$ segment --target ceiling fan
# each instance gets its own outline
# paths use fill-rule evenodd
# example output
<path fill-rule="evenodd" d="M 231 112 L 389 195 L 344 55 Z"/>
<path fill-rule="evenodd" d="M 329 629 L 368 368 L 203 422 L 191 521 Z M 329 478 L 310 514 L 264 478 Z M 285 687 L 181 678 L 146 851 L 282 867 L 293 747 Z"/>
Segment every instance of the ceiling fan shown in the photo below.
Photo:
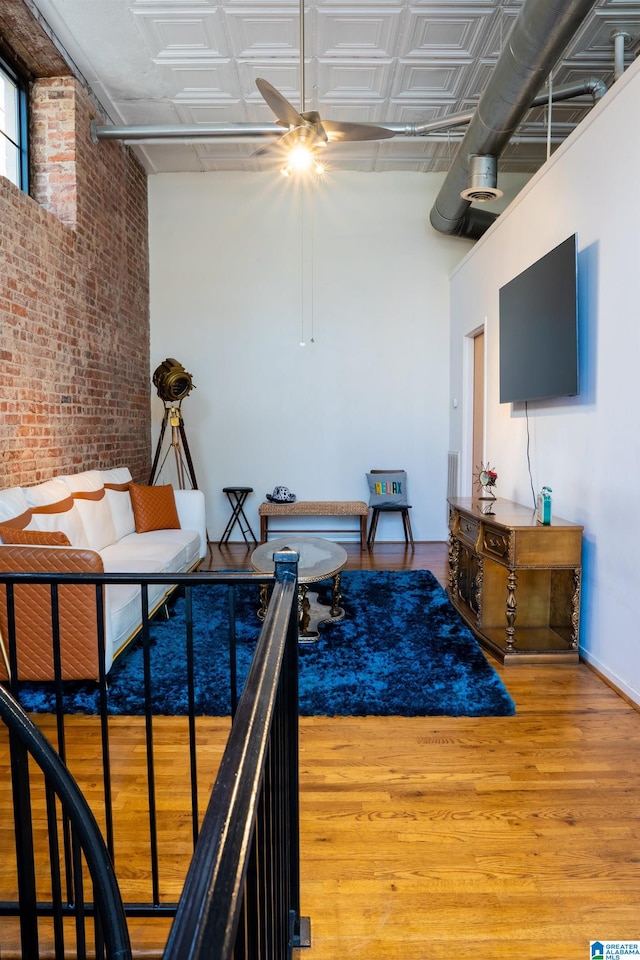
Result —
<path fill-rule="evenodd" d="M 260 149 L 254 155 L 261 155 L 274 149 L 287 151 L 289 161 L 283 172 L 288 173 L 292 167 L 308 167 L 315 164 L 316 172 L 324 172 L 315 158 L 315 150 L 329 142 L 379 140 L 394 137 L 394 132 L 387 128 L 370 124 L 335 121 L 323 121 L 317 111 L 305 111 L 305 94 L 304 71 L 305 54 L 304 37 L 304 0 L 300 0 L 300 110 L 296 109 L 276 88 L 265 79 L 257 78 L 256 85 L 267 104 L 275 115 L 279 126 L 286 127 L 287 131 L 274 144 Z"/>

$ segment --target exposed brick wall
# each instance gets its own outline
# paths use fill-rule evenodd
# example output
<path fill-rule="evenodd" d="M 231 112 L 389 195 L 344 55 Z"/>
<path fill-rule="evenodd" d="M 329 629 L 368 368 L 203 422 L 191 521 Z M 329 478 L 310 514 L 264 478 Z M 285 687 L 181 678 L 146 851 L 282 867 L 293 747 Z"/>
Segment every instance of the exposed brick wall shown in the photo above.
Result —
<path fill-rule="evenodd" d="M 89 123 L 96 114 L 94 103 L 79 82 L 67 76 L 37 80 L 33 94 L 33 152 L 32 199 L 0 176 L 0 361 L 2 365 L 2 388 L 0 394 L 0 486 L 35 483 L 57 473 L 128 464 L 137 480 L 146 480 L 151 466 L 147 206 L 146 175 L 129 149 L 117 143 L 92 143 Z"/>
<path fill-rule="evenodd" d="M 21 0 L 3 0 L 0 4 L 0 43 L 3 47 L 5 55 L 14 65 L 26 69 L 35 77 L 53 77 L 67 75 L 72 73 L 61 52 L 53 41 L 52 34 L 42 17 L 36 16 L 34 6 L 29 7 Z"/>

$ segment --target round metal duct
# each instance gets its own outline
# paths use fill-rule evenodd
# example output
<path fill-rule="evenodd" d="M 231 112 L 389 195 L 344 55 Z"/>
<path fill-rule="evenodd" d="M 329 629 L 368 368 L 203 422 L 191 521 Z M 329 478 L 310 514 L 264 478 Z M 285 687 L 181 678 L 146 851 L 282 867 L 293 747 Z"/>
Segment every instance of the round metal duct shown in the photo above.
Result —
<path fill-rule="evenodd" d="M 503 192 L 497 188 L 497 160 L 495 156 L 472 155 L 470 159 L 470 163 L 468 187 L 460 192 L 460 196 L 465 200 L 477 202 L 485 202 L 496 199 L 502 196 Z"/>

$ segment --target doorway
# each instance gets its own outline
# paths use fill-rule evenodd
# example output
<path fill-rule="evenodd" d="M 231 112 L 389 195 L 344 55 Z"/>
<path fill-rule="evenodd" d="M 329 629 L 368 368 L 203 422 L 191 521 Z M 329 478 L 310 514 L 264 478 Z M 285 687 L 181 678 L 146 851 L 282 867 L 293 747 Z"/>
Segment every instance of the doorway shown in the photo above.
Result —
<path fill-rule="evenodd" d="M 472 485 L 472 494 L 476 476 L 484 459 L 485 388 L 485 336 L 483 328 L 472 335 L 473 343 L 472 436 L 472 461 L 471 465 Z"/>

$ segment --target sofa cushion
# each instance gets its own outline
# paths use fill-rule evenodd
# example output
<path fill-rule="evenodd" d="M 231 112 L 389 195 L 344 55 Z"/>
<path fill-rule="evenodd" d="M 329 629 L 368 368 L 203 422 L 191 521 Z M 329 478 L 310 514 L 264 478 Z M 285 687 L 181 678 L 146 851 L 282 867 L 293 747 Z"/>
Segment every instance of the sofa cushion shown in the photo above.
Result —
<path fill-rule="evenodd" d="M 143 486 L 131 482 L 130 491 L 135 521 L 136 533 L 144 533 L 150 531 L 172 529 L 180 529 L 180 522 L 178 516 L 173 488 L 170 484 L 158 486 Z"/>
<path fill-rule="evenodd" d="M 197 531 L 182 529 L 178 530 L 166 530 L 150 531 L 140 536 L 149 544 L 162 544 L 161 549 L 165 550 L 165 545 L 176 551 L 174 564 L 177 560 L 178 566 L 171 569 L 184 570 L 190 570 L 200 559 L 200 537 Z"/>
<path fill-rule="evenodd" d="M 107 637 L 111 654 L 115 656 L 127 643 L 140 627 L 142 616 L 141 588 L 133 584 L 109 584 L 106 591 L 109 612 Z M 171 565 L 166 564 L 166 556 L 156 560 L 158 552 L 139 542 L 140 536 L 132 533 L 131 542 L 125 549 L 119 542 L 106 548 L 101 555 L 106 573 L 126 573 L 133 567 L 136 574 L 148 574 L 174 572 L 179 569 L 175 562 Z M 164 583 L 149 583 L 147 595 L 148 609 L 150 614 L 160 606 L 172 589 L 172 585 Z"/>
<path fill-rule="evenodd" d="M 136 572 L 143 569 L 142 564 L 153 562 L 160 564 L 159 571 L 164 573 L 181 572 L 193 566 L 199 558 L 199 534 L 194 531 L 173 530 L 153 531 L 142 534 L 131 534 L 100 552 L 107 572 Z"/>
<path fill-rule="evenodd" d="M 38 485 L 22 488 L 32 513 L 30 528 L 47 531 L 61 531 L 66 534 L 74 547 L 87 548 L 88 544 L 87 536 L 82 523 L 82 519 L 68 488 L 60 479 L 53 479 Z"/>
<path fill-rule="evenodd" d="M 106 497 L 103 481 L 100 472 L 96 470 L 89 470 L 78 474 L 63 476 L 59 478 L 71 492 L 76 508 L 80 515 L 90 548 L 99 551 L 109 544 L 115 542 L 116 536 L 109 503 Z"/>
<path fill-rule="evenodd" d="M 141 588 L 132 584 L 110 584 L 106 589 L 106 595 L 109 612 L 107 636 L 109 656 L 113 658 L 139 628 L 141 621 Z M 148 592 L 148 604 L 150 613 L 160 605 L 170 587 L 162 584 L 150 584 Z M 157 571 L 150 569 L 139 572 L 153 573 Z M 111 659 L 109 659 L 109 668 L 111 665 Z"/>
<path fill-rule="evenodd" d="M 191 569 L 200 558 L 200 538 L 197 531 L 181 530 L 165 530 L 149 531 L 143 534 L 135 534 L 123 540 L 122 545 L 125 549 L 136 549 L 162 559 L 167 572 Z"/>
<path fill-rule="evenodd" d="M 31 510 L 24 494 L 23 490 L 19 487 L 14 487 L 3 490 L 0 490 L 0 523 L 5 523 L 15 527 L 23 528 L 29 524 L 32 518 Z"/>
<path fill-rule="evenodd" d="M 135 522 L 129 488 L 132 478 L 128 467 L 121 467 L 108 470 L 99 471 L 100 475 L 105 487 L 106 497 L 110 507 L 115 533 L 115 541 L 127 535 L 135 532 Z"/>
<path fill-rule="evenodd" d="M 44 531 L 23 529 L 11 526 L 7 524 L 0 524 L 0 538 L 4 544 L 38 545 L 59 546 L 71 546 L 69 539 L 64 533 L 58 531 Z"/>

